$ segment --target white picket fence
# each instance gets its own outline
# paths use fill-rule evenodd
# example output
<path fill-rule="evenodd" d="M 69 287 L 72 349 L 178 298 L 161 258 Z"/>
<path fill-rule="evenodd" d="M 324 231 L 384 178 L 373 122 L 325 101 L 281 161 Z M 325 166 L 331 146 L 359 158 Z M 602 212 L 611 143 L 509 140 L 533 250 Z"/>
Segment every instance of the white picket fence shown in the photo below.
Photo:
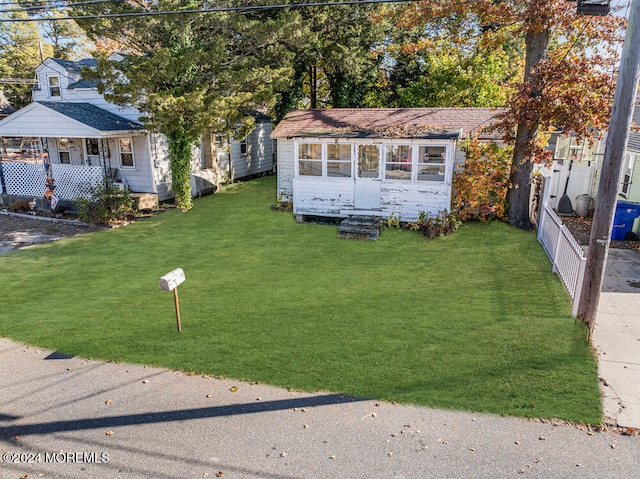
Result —
<path fill-rule="evenodd" d="M 73 200 L 81 197 L 86 198 L 90 196 L 92 188 L 102 183 L 105 175 L 101 166 L 93 166 L 58 164 L 53 164 L 51 172 L 55 182 L 54 195 L 60 199 Z M 40 198 L 44 195 L 46 188 L 45 184 L 46 176 L 44 165 L 24 162 L 2 162 L 0 166 L 4 177 L 5 193 L 12 195 L 29 196 Z"/>
<path fill-rule="evenodd" d="M 572 316 L 576 317 L 582 286 L 586 262 L 586 255 L 582 248 L 564 225 L 559 217 L 548 204 L 549 190 L 547 180 L 543 189 L 543 203 L 538 224 L 538 239 L 552 262 L 552 271 L 559 275 L 572 300 Z"/>

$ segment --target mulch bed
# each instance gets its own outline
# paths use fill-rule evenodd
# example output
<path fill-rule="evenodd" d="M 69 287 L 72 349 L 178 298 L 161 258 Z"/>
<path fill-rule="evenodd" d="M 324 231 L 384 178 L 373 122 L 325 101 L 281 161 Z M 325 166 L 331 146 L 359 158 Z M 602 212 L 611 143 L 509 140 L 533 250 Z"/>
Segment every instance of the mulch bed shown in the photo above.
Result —
<path fill-rule="evenodd" d="M 589 242 L 592 223 L 592 217 L 561 217 L 562 221 L 565 226 L 571 233 L 581 246 L 588 246 Z M 623 241 L 611 240 L 610 244 L 610 248 L 640 250 L 640 241 Z"/>

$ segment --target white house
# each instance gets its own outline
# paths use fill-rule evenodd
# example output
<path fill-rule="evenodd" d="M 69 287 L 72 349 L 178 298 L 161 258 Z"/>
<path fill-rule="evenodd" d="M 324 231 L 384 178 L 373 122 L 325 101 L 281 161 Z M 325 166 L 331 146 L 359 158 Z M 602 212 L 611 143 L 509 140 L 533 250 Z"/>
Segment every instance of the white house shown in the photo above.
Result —
<path fill-rule="evenodd" d="M 273 131 L 270 137 L 277 139 L 278 175 L 278 195 L 280 200 L 293 202 L 293 213 L 301 218 L 307 215 L 343 217 L 354 215 L 389 217 L 393 216 L 404 221 L 416 220 L 422 212 L 435 215 L 450 209 L 454 167 L 464 164 L 465 156 L 458 141 L 473 135 L 484 141 L 499 141 L 499 136 L 489 130 L 497 111 L 493 108 L 416 108 L 412 109 L 358 109 L 296 110 L 289 112 Z"/>
<path fill-rule="evenodd" d="M 0 121 L 0 137 L 13 139 L 3 143 L 13 145 L 14 151 L 4 151 L 1 160 L 11 160 L 1 162 L 4 194 L 42 197 L 45 191 L 45 163 L 50 162 L 56 188 L 54 194 L 62 199 L 71 199 L 85 195 L 90 187 L 100 182 L 104 177 L 136 193 L 152 195 L 161 201 L 172 198 L 171 177 L 166 136 L 147 131 L 139 120 L 140 112 L 131 107 L 121 107 L 108 102 L 98 91 L 95 83 L 81 78 L 82 67 L 96 67 L 96 61 L 92 59 L 73 61 L 48 58 L 36 70 L 38 85 L 32 89 L 33 103 Z M 259 126 L 244 142 L 233 141 L 230 146 L 231 156 L 224 159 L 226 167 L 231 164 L 235 179 L 273 169 L 272 143 L 269 139 L 270 123 L 260 117 Z M 213 191 L 224 173 L 218 172 L 221 159 L 210 142 L 203 141 L 199 146 L 192 149 L 192 187 L 194 196 Z M 31 161 L 19 162 L 26 157 Z"/>

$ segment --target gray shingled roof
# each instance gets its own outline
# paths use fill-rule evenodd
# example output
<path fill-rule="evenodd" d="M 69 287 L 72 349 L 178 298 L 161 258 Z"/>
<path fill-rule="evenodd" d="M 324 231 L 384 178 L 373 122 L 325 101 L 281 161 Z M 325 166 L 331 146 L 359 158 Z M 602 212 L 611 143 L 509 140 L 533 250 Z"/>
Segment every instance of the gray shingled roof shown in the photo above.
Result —
<path fill-rule="evenodd" d="M 15 112 L 17 110 L 13 107 L 12 107 L 4 95 L 4 94 L 1 89 L 0 92 L 0 115 L 5 116 L 5 115 L 9 115 Z"/>
<path fill-rule="evenodd" d="M 499 139 L 500 135 L 487 129 L 495 120 L 495 116 L 503 110 L 484 108 L 373 108 L 350 109 L 335 108 L 331 109 L 293 110 L 285 116 L 271 134 L 271 138 L 316 137 L 372 138 L 419 138 L 456 139 L 474 132 L 484 139 Z"/>
<path fill-rule="evenodd" d="M 48 102 L 37 102 L 44 106 L 91 127 L 101 131 L 115 131 L 144 130 L 144 127 L 140 124 L 126 119 L 88 103 Z"/>
<path fill-rule="evenodd" d="M 98 83 L 98 80 L 88 80 L 81 78 L 81 79 L 73 83 L 68 86 L 68 89 L 85 88 L 96 88 Z"/>
<path fill-rule="evenodd" d="M 96 59 L 90 58 L 83 59 L 76 61 L 67 60 L 55 58 L 52 58 L 52 60 L 60 65 L 65 69 L 80 72 L 83 67 L 96 68 L 98 63 Z"/>

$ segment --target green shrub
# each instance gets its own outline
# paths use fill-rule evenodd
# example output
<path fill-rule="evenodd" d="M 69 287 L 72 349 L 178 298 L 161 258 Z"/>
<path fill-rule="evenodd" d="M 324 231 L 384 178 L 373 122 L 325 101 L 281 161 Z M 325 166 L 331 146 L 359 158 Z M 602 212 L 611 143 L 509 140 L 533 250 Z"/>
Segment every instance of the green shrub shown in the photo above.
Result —
<path fill-rule="evenodd" d="M 133 205 L 134 203 L 129 193 L 118 188 L 98 186 L 92 192 L 92 196 L 88 199 L 83 198 L 76 200 L 78 207 L 78 218 L 83 221 L 100 224 L 108 224 L 124 220 L 134 213 Z"/>

